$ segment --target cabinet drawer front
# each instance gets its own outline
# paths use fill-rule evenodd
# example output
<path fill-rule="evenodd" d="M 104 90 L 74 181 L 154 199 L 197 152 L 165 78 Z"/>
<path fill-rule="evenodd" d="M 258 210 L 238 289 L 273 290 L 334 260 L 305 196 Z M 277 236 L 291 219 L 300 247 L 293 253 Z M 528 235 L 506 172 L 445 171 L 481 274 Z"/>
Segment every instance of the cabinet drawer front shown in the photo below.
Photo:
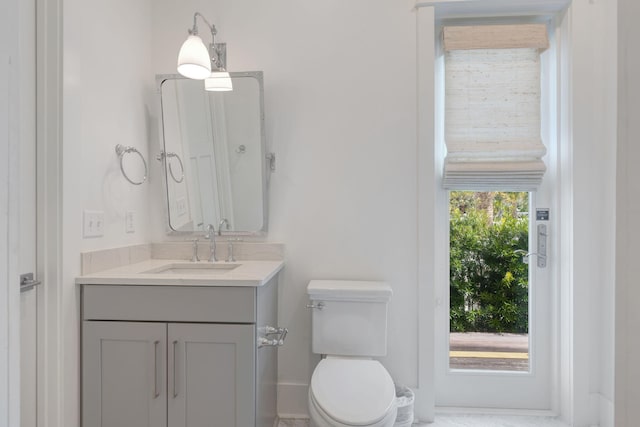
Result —
<path fill-rule="evenodd" d="M 201 322 L 250 323 L 255 323 L 256 317 L 255 288 L 162 286 L 146 286 L 84 285 L 83 290 L 83 319 L 88 320 L 127 320 L 150 321 Z"/>

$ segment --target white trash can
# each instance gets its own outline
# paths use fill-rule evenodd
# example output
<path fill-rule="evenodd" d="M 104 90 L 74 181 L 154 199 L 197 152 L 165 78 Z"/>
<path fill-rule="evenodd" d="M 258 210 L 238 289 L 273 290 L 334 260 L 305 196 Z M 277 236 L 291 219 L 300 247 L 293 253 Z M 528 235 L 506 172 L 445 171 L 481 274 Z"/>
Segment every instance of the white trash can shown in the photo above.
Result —
<path fill-rule="evenodd" d="M 396 385 L 396 396 L 397 416 L 393 427 L 410 427 L 414 419 L 414 401 L 415 397 L 413 391 L 408 387 Z"/>

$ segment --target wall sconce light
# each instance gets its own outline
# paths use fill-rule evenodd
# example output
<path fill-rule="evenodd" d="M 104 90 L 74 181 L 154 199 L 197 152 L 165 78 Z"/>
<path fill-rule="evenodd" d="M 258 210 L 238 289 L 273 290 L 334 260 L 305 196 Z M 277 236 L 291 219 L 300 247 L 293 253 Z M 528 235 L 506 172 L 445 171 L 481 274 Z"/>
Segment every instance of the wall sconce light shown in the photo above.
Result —
<path fill-rule="evenodd" d="M 226 43 L 215 43 L 215 36 L 217 33 L 215 26 L 210 24 L 198 11 L 194 15 L 193 28 L 188 30 L 189 36 L 180 49 L 178 57 L 177 71 L 182 75 L 188 78 L 200 80 L 204 80 L 205 84 L 205 90 L 210 91 L 232 91 L 232 82 L 229 74 L 226 70 Z M 203 20 L 211 32 L 212 41 L 207 48 L 198 34 L 198 30 L 196 20 L 198 16 Z"/>

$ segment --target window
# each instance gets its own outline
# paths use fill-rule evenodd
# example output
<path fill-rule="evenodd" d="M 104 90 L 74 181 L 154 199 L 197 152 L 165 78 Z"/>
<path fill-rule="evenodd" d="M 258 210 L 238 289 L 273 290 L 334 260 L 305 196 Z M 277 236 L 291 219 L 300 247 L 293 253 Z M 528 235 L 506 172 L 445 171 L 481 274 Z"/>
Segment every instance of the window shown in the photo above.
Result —
<path fill-rule="evenodd" d="M 449 253 L 447 275 L 441 284 L 443 299 L 436 334 L 436 402 L 438 406 L 533 409 L 547 409 L 551 407 L 552 368 L 553 352 L 552 313 L 554 289 L 554 261 L 551 257 L 544 268 L 538 267 L 537 256 L 527 254 L 536 252 L 539 239 L 538 226 L 545 225 L 551 240 L 556 238 L 557 223 L 555 216 L 548 220 L 536 220 L 537 208 L 550 208 L 553 213 L 554 186 L 549 183 L 550 176 L 545 176 L 539 189 L 532 192 L 503 192 L 449 191 L 448 211 L 458 208 L 467 200 L 476 200 L 474 209 L 465 206 L 464 212 L 450 213 L 447 246 L 452 251 L 457 250 L 463 254 Z M 456 256 L 460 259 L 473 257 L 473 262 L 464 269 L 453 261 Z M 463 230 L 454 230 L 453 222 L 466 220 Z M 548 251 L 552 258 L 555 250 L 552 246 Z M 456 286 L 455 280 L 462 280 L 462 286 Z M 482 228 L 477 225 L 484 220 Z"/>
<path fill-rule="evenodd" d="M 529 192 L 490 192 L 452 191 L 450 195 L 449 211 L 450 215 L 450 308 L 449 344 L 450 352 L 449 368 L 503 371 L 529 371 L 529 342 L 528 338 L 529 322 L 529 255 Z"/>

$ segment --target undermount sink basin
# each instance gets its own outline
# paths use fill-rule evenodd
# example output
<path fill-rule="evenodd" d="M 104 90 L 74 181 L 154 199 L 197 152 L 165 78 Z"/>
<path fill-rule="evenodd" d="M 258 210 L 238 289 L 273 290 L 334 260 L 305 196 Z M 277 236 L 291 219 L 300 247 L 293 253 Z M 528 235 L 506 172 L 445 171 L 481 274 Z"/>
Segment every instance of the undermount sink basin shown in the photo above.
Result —
<path fill-rule="evenodd" d="M 146 271 L 143 273 L 162 274 L 191 275 L 211 275 L 224 274 L 240 266 L 240 264 L 224 263 L 225 264 L 209 263 L 172 263 Z"/>

